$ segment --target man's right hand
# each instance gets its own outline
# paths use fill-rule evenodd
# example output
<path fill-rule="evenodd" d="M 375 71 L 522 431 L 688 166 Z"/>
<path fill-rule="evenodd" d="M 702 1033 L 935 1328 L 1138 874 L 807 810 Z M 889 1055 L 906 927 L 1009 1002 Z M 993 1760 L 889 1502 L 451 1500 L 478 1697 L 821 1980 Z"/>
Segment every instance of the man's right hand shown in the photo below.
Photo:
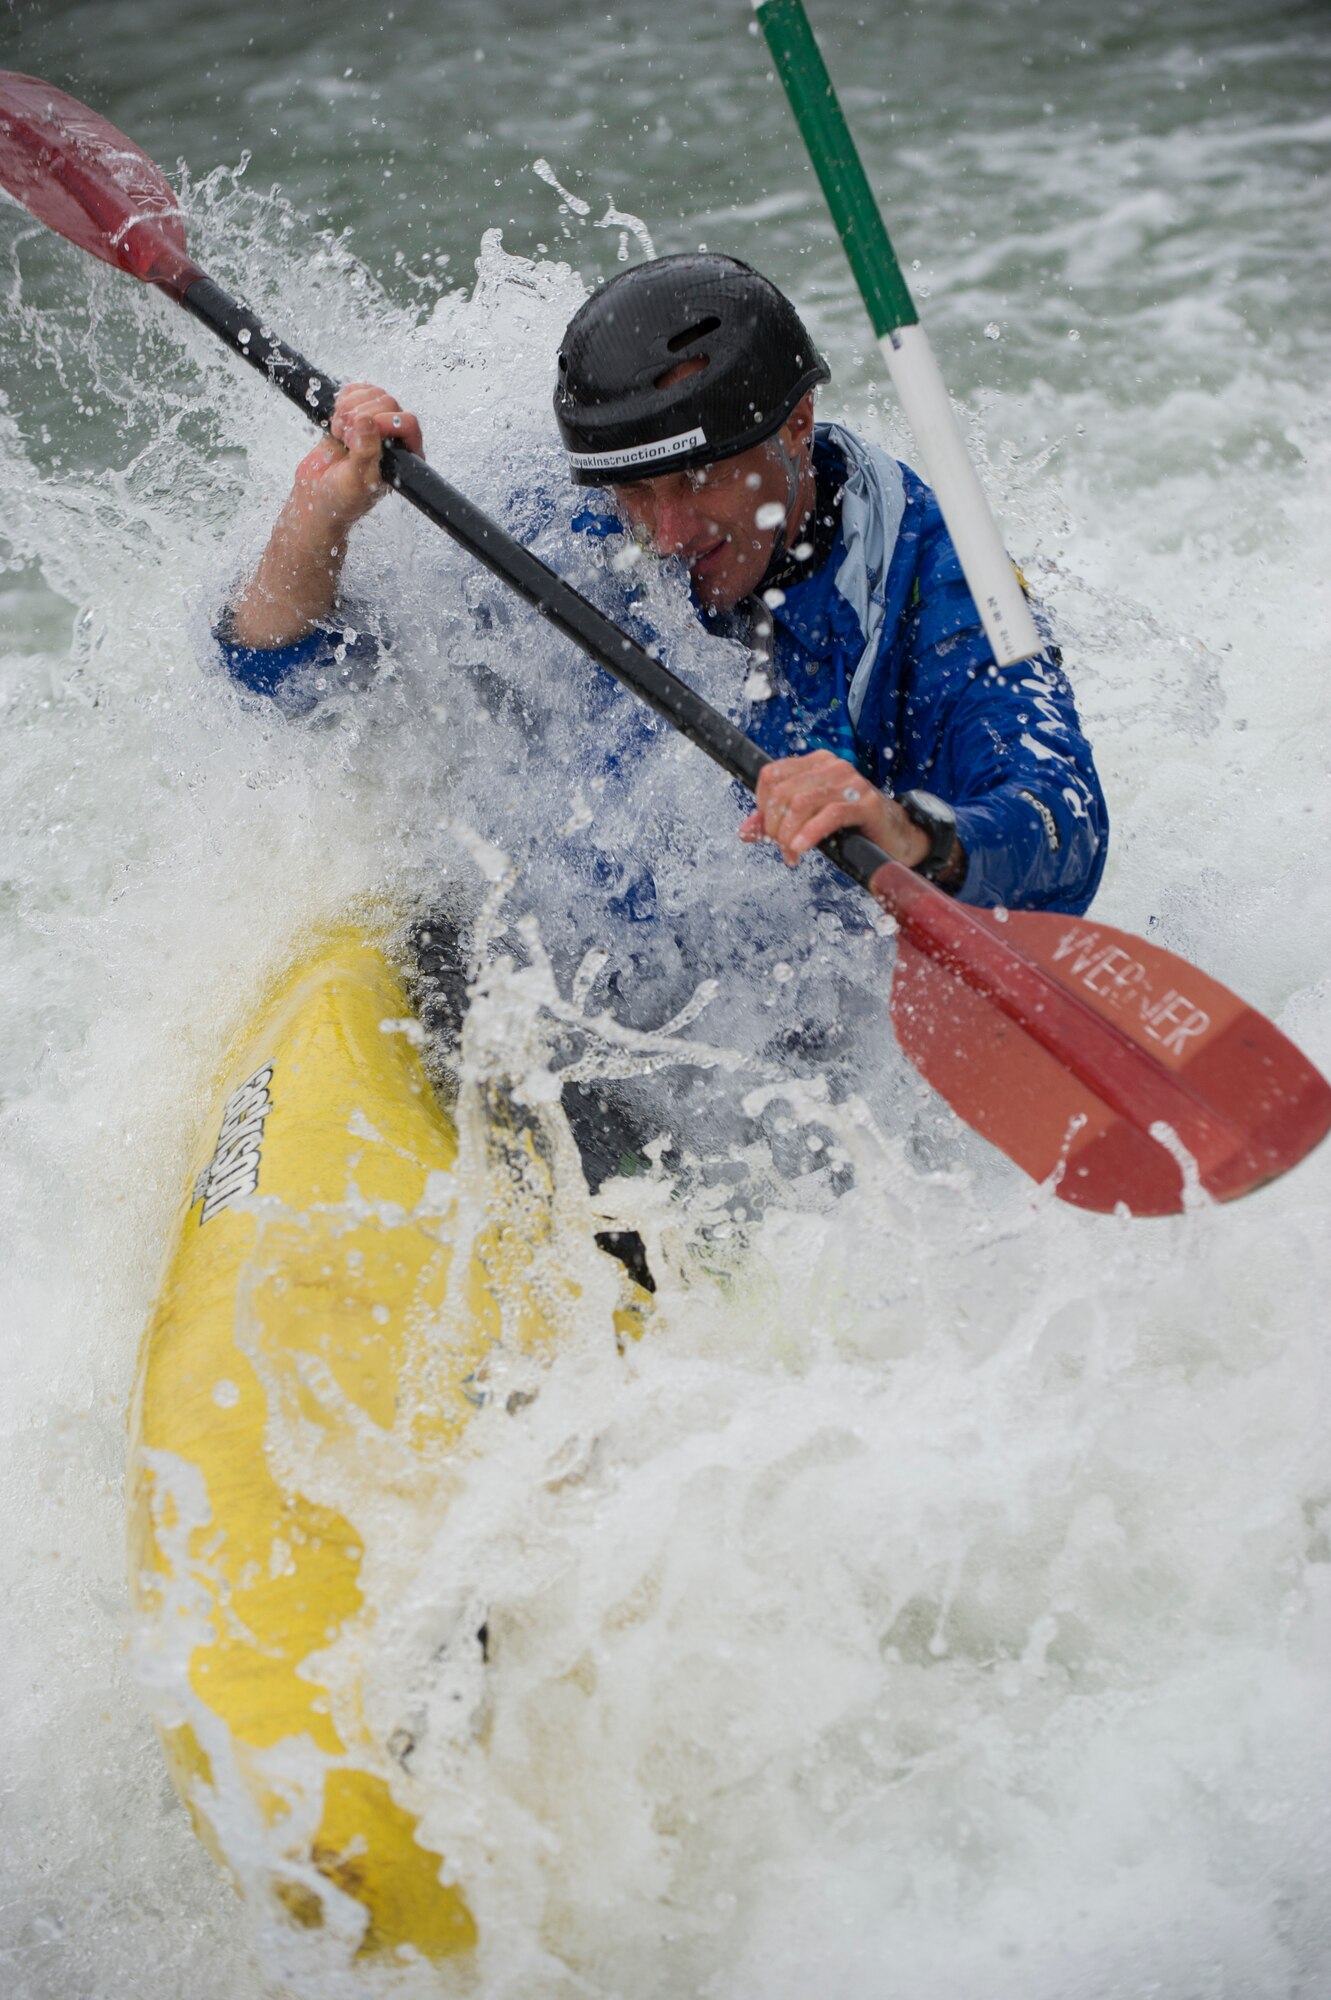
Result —
<path fill-rule="evenodd" d="M 344 385 L 336 399 L 329 432 L 298 466 L 293 497 L 304 501 L 314 539 L 323 527 L 348 528 L 370 511 L 386 490 L 379 472 L 382 443 L 393 438 L 418 455 L 423 450 L 420 422 L 384 390 L 363 382 Z"/>
<path fill-rule="evenodd" d="M 334 606 L 350 529 L 374 506 L 386 490 L 379 467 L 383 443 L 392 437 L 417 454 L 423 450 L 419 421 L 386 392 L 368 383 L 345 385 L 336 399 L 329 432 L 300 463 L 292 492 L 277 521 L 256 572 L 229 610 L 230 637 L 239 645 L 264 650 L 290 645 L 329 617 Z"/>

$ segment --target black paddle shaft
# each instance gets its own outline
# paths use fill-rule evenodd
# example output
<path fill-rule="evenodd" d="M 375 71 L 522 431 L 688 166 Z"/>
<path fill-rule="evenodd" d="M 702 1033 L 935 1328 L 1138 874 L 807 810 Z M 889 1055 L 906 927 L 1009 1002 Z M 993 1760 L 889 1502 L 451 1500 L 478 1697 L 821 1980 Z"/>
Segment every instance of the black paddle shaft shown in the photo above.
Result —
<path fill-rule="evenodd" d="M 383 449 L 384 480 L 519 594 L 602 667 L 752 793 L 761 770 L 772 759 L 747 736 L 445 480 L 422 458 L 390 440 Z M 328 430 L 339 385 L 329 377 L 315 372 L 303 356 L 264 329 L 259 316 L 204 276 L 178 295 L 185 308 L 260 372 L 322 430 Z M 861 834 L 845 831 L 820 842 L 820 850 L 848 877 L 864 888 L 891 857 Z"/>

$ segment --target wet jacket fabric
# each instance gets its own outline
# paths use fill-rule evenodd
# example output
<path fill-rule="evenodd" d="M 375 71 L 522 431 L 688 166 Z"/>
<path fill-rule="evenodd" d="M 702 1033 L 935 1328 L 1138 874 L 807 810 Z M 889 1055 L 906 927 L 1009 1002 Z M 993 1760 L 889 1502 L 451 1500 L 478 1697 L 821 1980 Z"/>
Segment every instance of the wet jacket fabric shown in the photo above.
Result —
<path fill-rule="evenodd" d="M 839 493 L 840 517 L 829 559 L 775 603 L 771 661 L 736 700 L 734 718 L 773 757 L 824 747 L 848 759 L 874 784 L 894 795 L 920 786 L 952 804 L 969 865 L 958 899 L 977 905 L 1085 911 L 1098 887 L 1107 851 L 1107 813 L 1094 765 L 1056 647 L 1011 668 L 998 669 L 933 493 L 911 470 L 838 424 L 818 427 L 814 454 L 820 493 Z M 373 667 L 374 641 L 320 629 L 288 647 L 261 651 L 219 642 L 228 671 L 244 688 L 294 708 L 313 706 L 312 681 L 325 667 L 342 683 Z M 623 532 L 614 515 L 587 506 L 574 519 L 575 530 L 607 541 Z M 749 611 L 705 618 L 720 637 L 747 637 Z"/>

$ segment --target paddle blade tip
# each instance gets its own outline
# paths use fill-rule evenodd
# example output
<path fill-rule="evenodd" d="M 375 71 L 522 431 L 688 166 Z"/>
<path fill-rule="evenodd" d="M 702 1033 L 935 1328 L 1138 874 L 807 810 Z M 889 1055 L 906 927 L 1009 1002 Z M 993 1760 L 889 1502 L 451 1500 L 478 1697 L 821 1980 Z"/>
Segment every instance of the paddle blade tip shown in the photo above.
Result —
<path fill-rule="evenodd" d="M 144 151 L 97 112 L 45 81 L 14 71 L 0 71 L 0 185 L 39 221 L 98 259 L 179 295 L 202 274 L 187 256 L 184 225 L 175 196 L 161 171 Z"/>
<path fill-rule="evenodd" d="M 902 938 L 893 985 L 891 1015 L 903 1051 L 959 1116 L 1061 1200 L 1091 1212 L 1162 1216 L 1252 1193 L 1299 1165 L 1331 1131 L 1331 1085 L 1277 1027 L 1195 967 L 1136 938 L 1084 920 L 1015 914 L 982 927 L 1038 967 L 1048 981 L 1043 1007 L 1019 1022 L 983 987 Z M 1077 1062 L 1077 1009 L 1121 1030 L 1102 1069 Z M 1062 1055 L 1045 1046 L 1042 1032 L 1062 1012 Z M 1133 978 L 1116 986 L 1110 976 L 1128 968 Z"/>

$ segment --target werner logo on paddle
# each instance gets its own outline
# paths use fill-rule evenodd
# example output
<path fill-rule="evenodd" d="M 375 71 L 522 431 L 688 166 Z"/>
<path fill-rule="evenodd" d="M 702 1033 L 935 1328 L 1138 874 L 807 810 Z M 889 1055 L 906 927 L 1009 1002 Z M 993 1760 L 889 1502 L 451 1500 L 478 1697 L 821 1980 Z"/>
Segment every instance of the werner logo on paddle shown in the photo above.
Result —
<path fill-rule="evenodd" d="M 195 1183 L 191 1206 L 201 1203 L 200 1225 L 236 1201 L 257 1190 L 264 1123 L 274 1107 L 268 1089 L 274 1072 L 271 1063 L 257 1071 L 228 1097 L 218 1139 L 211 1159 Z"/>
<path fill-rule="evenodd" d="M 1172 985 L 1160 993 L 1153 985 L 1146 966 L 1116 943 L 1102 942 L 1099 930 L 1074 926 L 1065 933 L 1052 953 L 1055 962 L 1070 960 L 1070 971 L 1088 993 L 1119 1010 L 1136 1014 L 1145 1030 L 1167 1052 L 1180 1056 L 1186 1044 L 1205 1034 L 1211 1023 L 1211 1015 Z"/>

